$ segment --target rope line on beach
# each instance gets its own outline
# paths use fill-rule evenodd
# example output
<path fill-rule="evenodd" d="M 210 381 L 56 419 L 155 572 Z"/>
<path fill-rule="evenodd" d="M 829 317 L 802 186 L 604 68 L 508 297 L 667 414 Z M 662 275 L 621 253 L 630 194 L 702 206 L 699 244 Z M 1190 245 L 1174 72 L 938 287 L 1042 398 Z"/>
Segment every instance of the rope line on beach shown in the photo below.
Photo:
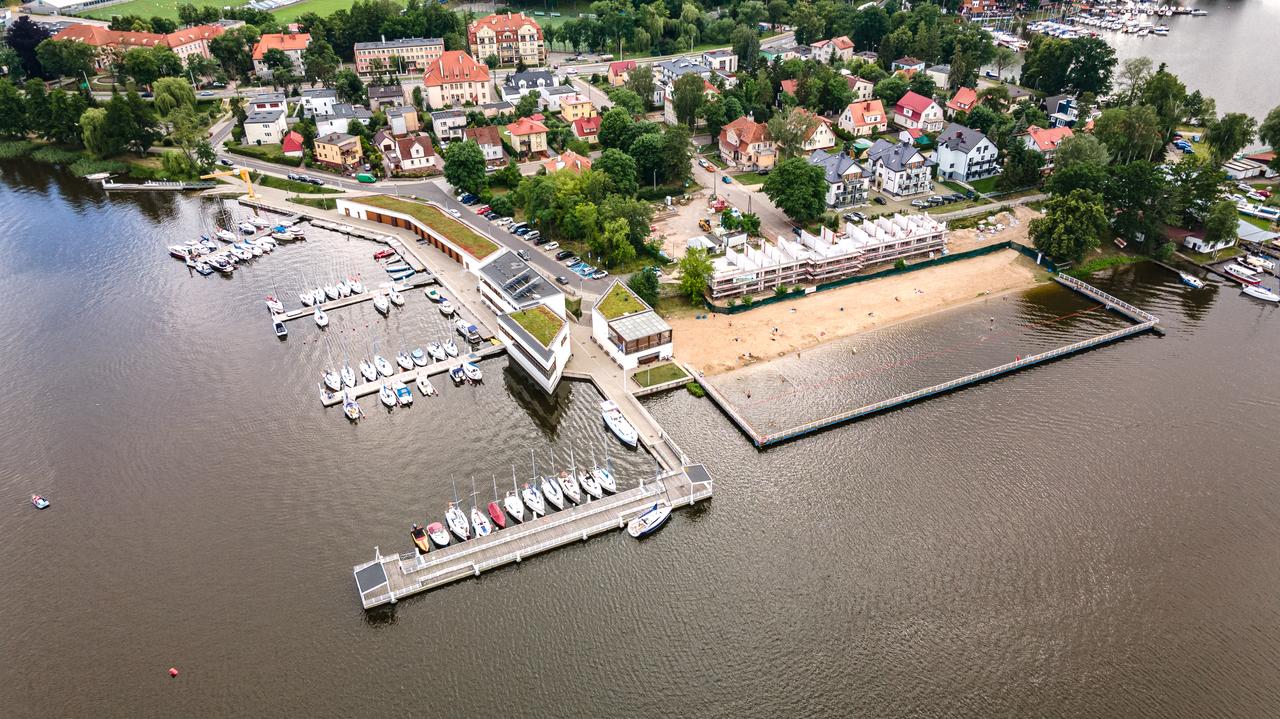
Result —
<path fill-rule="evenodd" d="M 926 359 L 930 359 L 957 351 L 963 347 L 975 346 L 993 339 L 1010 336 L 1020 329 L 1029 329 L 1061 321 L 1079 315 L 1101 309 L 1105 306 L 1099 304 L 1052 318 L 1028 323 L 1015 324 L 1009 330 L 992 334 L 985 334 L 969 342 L 959 342 L 933 352 L 913 356 L 906 359 L 835 376 L 819 382 L 794 386 L 791 390 L 755 399 L 749 398 L 746 403 L 752 405 L 765 404 L 792 397 L 803 392 L 828 387 L 835 383 L 879 373 L 891 369 L 904 367 Z"/>

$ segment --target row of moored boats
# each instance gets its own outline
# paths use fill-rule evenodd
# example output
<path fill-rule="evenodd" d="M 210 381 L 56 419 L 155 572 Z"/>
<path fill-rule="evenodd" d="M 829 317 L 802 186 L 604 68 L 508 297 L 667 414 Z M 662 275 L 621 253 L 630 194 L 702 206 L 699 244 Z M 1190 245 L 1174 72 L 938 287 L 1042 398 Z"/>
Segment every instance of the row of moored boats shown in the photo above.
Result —
<path fill-rule="evenodd" d="M 169 253 L 176 258 L 184 261 L 187 266 L 199 274 L 207 276 L 216 272 L 229 275 L 233 273 L 237 265 L 265 255 L 275 250 L 279 244 L 304 239 L 302 232 L 277 225 L 271 231 L 260 236 L 242 238 L 226 229 L 218 228 L 213 237 L 202 235 L 199 239 L 176 245 L 171 245 L 168 249 Z M 260 217 L 239 224 L 241 231 L 248 235 L 256 235 L 260 229 L 270 228 L 270 223 Z"/>
<path fill-rule="evenodd" d="M 1265 278 L 1270 274 L 1275 274 L 1277 269 L 1276 261 L 1260 255 L 1247 254 L 1237 260 L 1229 262 L 1222 267 L 1222 272 L 1241 283 L 1243 293 L 1257 299 L 1280 304 L 1280 294 L 1261 285 Z M 1185 272 L 1179 272 L 1183 283 L 1197 289 L 1205 287 L 1203 281 Z"/>

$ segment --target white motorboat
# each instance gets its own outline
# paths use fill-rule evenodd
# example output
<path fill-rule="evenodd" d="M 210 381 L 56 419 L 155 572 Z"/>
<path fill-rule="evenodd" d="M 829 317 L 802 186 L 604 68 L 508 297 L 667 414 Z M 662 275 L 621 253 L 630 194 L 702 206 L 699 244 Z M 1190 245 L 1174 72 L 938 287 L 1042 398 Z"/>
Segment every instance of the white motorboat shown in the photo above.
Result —
<path fill-rule="evenodd" d="M 264 256 L 264 252 L 263 248 L 257 245 L 250 245 L 246 243 L 245 248 L 254 258 Z"/>
<path fill-rule="evenodd" d="M 256 228 L 253 224 L 246 222 L 242 222 L 237 225 L 237 228 L 241 233 L 250 235 L 256 233 Z"/>
<path fill-rule="evenodd" d="M 598 483 L 604 491 L 611 493 L 617 493 L 616 481 L 609 468 L 599 466 L 590 468 L 589 473 Z"/>
<path fill-rule="evenodd" d="M 459 318 L 453 322 L 455 330 L 461 337 L 466 338 L 471 334 L 473 327 L 467 320 Z"/>
<path fill-rule="evenodd" d="M 399 307 L 404 306 L 405 300 L 402 294 L 396 290 L 394 286 L 388 287 L 387 296 L 391 303 Z"/>
<path fill-rule="evenodd" d="M 1203 281 L 1185 272 L 1179 272 L 1180 278 L 1183 283 L 1194 289 L 1202 289 L 1205 285 Z"/>
<path fill-rule="evenodd" d="M 467 362 L 462 365 L 462 369 L 467 379 L 473 382 L 480 382 L 482 379 L 482 372 L 479 367 L 472 363 Z"/>
<path fill-rule="evenodd" d="M 459 353 L 457 345 L 450 339 L 447 339 L 441 343 L 442 348 L 447 355 L 451 357 L 457 357 Z"/>
<path fill-rule="evenodd" d="M 414 368 L 414 363 L 410 355 L 407 352 L 401 351 L 396 354 L 396 360 L 398 365 L 405 370 L 410 370 Z"/>
<path fill-rule="evenodd" d="M 485 517 L 483 512 L 477 507 L 473 506 L 471 512 L 471 522 L 477 538 L 487 536 L 492 533 L 492 527 L 488 518 Z"/>
<path fill-rule="evenodd" d="M 1276 268 L 1276 263 L 1264 257 L 1256 255 L 1246 255 L 1244 259 L 1245 263 L 1252 268 L 1268 272 L 1273 272 Z"/>
<path fill-rule="evenodd" d="M 348 285 L 352 294 L 363 294 L 365 291 L 365 287 L 358 277 L 348 278 Z"/>
<path fill-rule="evenodd" d="M 600 403 L 602 417 L 606 425 L 623 443 L 630 447 L 636 447 L 638 442 L 638 434 L 634 427 L 628 422 L 614 401 L 606 400 Z"/>
<path fill-rule="evenodd" d="M 334 392 L 338 392 L 342 390 L 342 381 L 339 373 L 331 368 L 327 368 L 323 374 L 323 383 L 328 389 Z"/>
<path fill-rule="evenodd" d="M 536 486 L 526 483 L 520 494 L 522 500 L 525 505 L 535 517 L 547 514 L 546 502 Z"/>
<path fill-rule="evenodd" d="M 284 305 L 273 295 L 267 295 L 264 300 L 270 312 L 274 314 L 284 313 Z"/>
<path fill-rule="evenodd" d="M 1264 287 L 1251 285 L 1247 285 L 1243 287 L 1243 293 L 1255 298 L 1269 302 L 1280 302 L 1280 295 Z"/>
<path fill-rule="evenodd" d="M 558 510 L 564 509 L 565 498 L 562 489 L 553 477 L 542 477 L 539 483 L 541 494 L 547 502 Z"/>
<path fill-rule="evenodd" d="M 340 372 L 343 383 L 346 387 L 351 388 L 355 387 L 356 383 L 356 374 L 352 367 L 348 364 L 344 364 Z"/>
<path fill-rule="evenodd" d="M 380 355 L 375 355 L 373 359 L 374 365 L 380 375 L 390 377 L 394 372 L 393 365 L 384 357 Z"/>
<path fill-rule="evenodd" d="M 375 309 L 384 316 L 389 314 L 390 309 L 390 305 L 387 298 L 380 293 L 375 293 L 372 299 Z"/>
<path fill-rule="evenodd" d="M 450 540 L 448 532 L 441 523 L 435 522 L 427 527 L 428 536 L 432 539 L 430 540 L 439 547 L 444 547 L 448 545 Z"/>
<path fill-rule="evenodd" d="M 298 239 L 295 234 L 287 230 L 279 230 L 271 233 L 271 238 L 280 242 L 290 242 Z"/>
<path fill-rule="evenodd" d="M 278 246 L 276 242 L 264 236 L 256 239 L 255 242 L 266 251 L 270 252 L 277 248 Z"/>
<path fill-rule="evenodd" d="M 359 363 L 359 371 L 366 381 L 370 382 L 377 381 L 378 373 L 373 363 L 367 360 L 362 358 Z"/>
<path fill-rule="evenodd" d="M 447 356 L 443 348 L 439 342 L 432 341 L 427 344 L 427 350 L 433 359 L 437 361 L 441 361 L 445 360 Z"/>
<path fill-rule="evenodd" d="M 456 504 L 450 503 L 449 507 L 446 513 L 446 521 L 450 531 L 462 541 L 466 541 L 470 536 L 470 529 L 465 514 L 461 511 Z"/>
<path fill-rule="evenodd" d="M 428 356 L 421 346 L 414 348 L 410 354 L 410 356 L 415 366 L 422 367 L 426 366 L 428 363 Z"/>
<path fill-rule="evenodd" d="M 351 293 L 349 286 L 345 280 L 340 280 L 335 286 L 339 293 L 341 297 L 349 297 Z"/>
<path fill-rule="evenodd" d="M 603 495 L 602 487 L 594 476 L 585 471 L 576 471 L 577 478 L 585 494 L 595 499 L 600 499 Z"/>
<path fill-rule="evenodd" d="M 381 386 L 379 394 L 383 404 L 389 408 L 395 407 L 397 403 L 397 399 L 395 393 L 389 384 L 385 382 Z"/>
<path fill-rule="evenodd" d="M 329 285 L 324 287 L 324 294 L 331 300 L 336 300 L 341 298 L 341 293 L 336 285 Z"/>
<path fill-rule="evenodd" d="M 437 303 L 443 299 L 437 290 L 433 287 L 424 288 L 424 295 L 430 302 Z"/>
<path fill-rule="evenodd" d="M 575 504 L 581 504 L 582 500 L 582 492 L 577 478 L 574 473 L 561 471 L 557 477 L 557 481 L 564 495 L 567 499 Z"/>
<path fill-rule="evenodd" d="M 283 322 L 278 319 L 273 321 L 273 328 L 276 336 L 281 339 L 286 339 L 288 334 L 287 328 Z"/>
<path fill-rule="evenodd" d="M 451 302 L 446 299 L 442 299 L 438 306 L 440 313 L 446 317 L 452 315 L 455 311 L 455 309 Z"/>
<path fill-rule="evenodd" d="M 260 217 L 254 216 L 255 217 L 250 217 L 248 221 L 257 229 L 264 229 L 271 227 L 272 223 L 269 221 Z"/>
<path fill-rule="evenodd" d="M 327 326 L 329 322 L 329 318 L 320 306 L 316 306 L 314 313 L 314 319 L 317 325 L 322 328 Z"/>
<path fill-rule="evenodd" d="M 393 383 L 393 387 L 398 403 L 402 406 L 408 406 L 412 404 L 413 400 L 412 393 L 408 386 L 403 382 L 398 380 Z"/>
<path fill-rule="evenodd" d="M 342 396 L 343 398 L 343 411 L 345 416 L 350 420 L 354 422 L 362 417 L 362 411 L 352 392 L 348 391 L 344 391 Z"/>
<path fill-rule="evenodd" d="M 237 259 L 245 261 L 249 260 L 253 258 L 253 254 L 249 251 L 240 247 L 234 245 L 229 248 L 229 252 L 237 258 Z"/>
<path fill-rule="evenodd" d="M 420 373 L 416 381 L 417 386 L 420 392 L 424 396 L 432 396 L 436 394 L 436 390 L 425 373 Z"/>
<path fill-rule="evenodd" d="M 1261 281 L 1258 271 L 1233 262 L 1226 265 L 1222 270 L 1227 274 L 1248 285 L 1258 285 Z"/>
<path fill-rule="evenodd" d="M 657 503 L 628 523 L 627 530 L 632 537 L 639 539 L 647 536 L 658 530 L 667 520 L 671 511 L 671 506 L 667 504 Z"/>
<path fill-rule="evenodd" d="M 236 241 L 237 237 L 233 232 L 223 228 L 219 228 L 214 235 L 221 241 L 229 243 Z"/>

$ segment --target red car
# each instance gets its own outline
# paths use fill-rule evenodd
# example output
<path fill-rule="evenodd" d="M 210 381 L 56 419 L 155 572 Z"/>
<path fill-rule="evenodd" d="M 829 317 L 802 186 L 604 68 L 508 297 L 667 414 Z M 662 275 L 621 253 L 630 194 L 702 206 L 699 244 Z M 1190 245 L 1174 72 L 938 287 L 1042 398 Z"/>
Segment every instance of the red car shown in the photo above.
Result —
<path fill-rule="evenodd" d="M 476 210 L 476 214 L 483 215 L 491 211 L 491 207 L 487 205 L 483 205 Z"/>
<path fill-rule="evenodd" d="M 374 260 L 378 260 L 389 257 L 395 254 L 394 250 L 388 248 L 377 251 L 373 255 Z"/>

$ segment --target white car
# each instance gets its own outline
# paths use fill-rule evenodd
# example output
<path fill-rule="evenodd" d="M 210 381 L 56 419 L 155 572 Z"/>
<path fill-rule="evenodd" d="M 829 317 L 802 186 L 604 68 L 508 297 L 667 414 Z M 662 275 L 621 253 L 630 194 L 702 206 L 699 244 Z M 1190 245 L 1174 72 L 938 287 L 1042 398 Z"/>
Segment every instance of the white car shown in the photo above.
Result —
<path fill-rule="evenodd" d="M 449 214 L 456 218 L 461 218 L 461 213 L 457 209 L 449 208 L 448 211 Z"/>
<path fill-rule="evenodd" d="M 559 246 L 558 242 L 552 241 L 543 246 L 542 250 L 550 252 L 557 250 Z"/>

